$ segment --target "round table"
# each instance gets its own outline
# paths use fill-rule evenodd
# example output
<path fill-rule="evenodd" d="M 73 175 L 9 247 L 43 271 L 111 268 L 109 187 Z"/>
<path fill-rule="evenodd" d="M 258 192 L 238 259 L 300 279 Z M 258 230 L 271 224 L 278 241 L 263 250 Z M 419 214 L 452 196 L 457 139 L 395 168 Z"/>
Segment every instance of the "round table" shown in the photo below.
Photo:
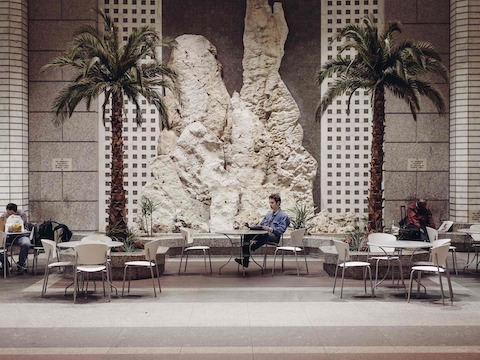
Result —
<path fill-rule="evenodd" d="M 219 268 L 219 274 L 221 274 L 221 269 L 229 263 L 233 257 L 234 253 L 234 241 L 231 236 L 240 236 L 240 259 L 242 259 L 243 276 L 245 276 L 245 268 L 243 265 L 243 254 L 242 247 L 244 243 L 244 239 L 245 235 L 253 235 L 257 236 L 269 233 L 264 230 L 260 230 L 240 229 L 236 230 L 234 229 L 232 230 L 224 230 L 216 231 L 216 233 L 224 235 L 228 238 L 231 243 L 232 248 L 231 252 L 230 257 L 226 263 Z M 255 261 L 252 255 L 251 257 L 252 261 L 263 270 L 263 267 Z"/>
<path fill-rule="evenodd" d="M 77 245 L 81 244 L 94 243 L 102 243 L 106 245 L 111 248 L 120 247 L 124 245 L 124 243 L 119 241 L 111 241 L 105 242 L 89 240 L 90 241 L 76 241 L 62 242 L 57 244 L 57 247 L 63 249 L 73 248 Z"/>

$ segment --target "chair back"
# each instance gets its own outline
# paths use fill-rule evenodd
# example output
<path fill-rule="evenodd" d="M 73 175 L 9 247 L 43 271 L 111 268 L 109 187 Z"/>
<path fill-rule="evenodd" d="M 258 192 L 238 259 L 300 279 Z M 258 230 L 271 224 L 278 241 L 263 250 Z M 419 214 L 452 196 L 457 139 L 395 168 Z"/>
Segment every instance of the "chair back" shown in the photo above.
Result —
<path fill-rule="evenodd" d="M 338 260 L 344 262 L 349 261 L 350 259 L 349 245 L 343 241 L 333 240 L 335 246 L 338 253 Z"/>
<path fill-rule="evenodd" d="M 146 260 L 155 262 L 157 253 L 157 250 L 160 244 L 161 240 L 153 240 L 153 241 L 146 242 L 144 246 L 145 250 L 145 256 Z"/>
<path fill-rule="evenodd" d="M 475 241 L 480 241 L 480 234 L 471 234 L 471 238 Z M 470 229 L 475 230 L 480 230 L 480 224 L 474 224 L 470 226 Z"/>
<path fill-rule="evenodd" d="M 438 240 L 438 231 L 435 229 L 430 227 L 426 227 L 428 238 L 430 242 L 435 242 L 433 241 Z"/>
<path fill-rule="evenodd" d="M 292 231 L 290 235 L 291 237 L 292 245 L 296 247 L 302 247 L 304 246 L 303 241 L 304 235 L 306 231 L 306 229 L 304 228 L 300 228 L 302 229 L 299 229 Z"/>
<path fill-rule="evenodd" d="M 433 242 L 432 241 L 433 245 L 432 247 L 436 247 L 446 244 L 448 244 L 450 247 L 451 243 L 451 239 L 438 239 L 434 241 Z"/>
<path fill-rule="evenodd" d="M 188 244 L 193 244 L 194 240 L 193 231 L 193 229 L 187 228 L 180 228 L 181 233 L 183 238 L 183 242 L 184 246 Z"/>
<path fill-rule="evenodd" d="M 61 242 L 62 242 L 61 238 L 63 234 L 64 230 L 64 229 L 60 227 L 60 228 L 57 229 L 53 231 L 53 237 L 54 237 L 53 241 L 57 244 Z"/>
<path fill-rule="evenodd" d="M 0 231 L 0 242 L 1 248 L 6 249 L 6 240 L 7 236 L 5 232 L 4 231 Z"/>
<path fill-rule="evenodd" d="M 47 264 L 49 264 L 56 255 L 56 244 L 54 241 L 45 239 L 41 239 L 41 242 L 44 249 L 44 251 L 47 257 Z"/>
<path fill-rule="evenodd" d="M 96 242 L 107 243 L 112 241 L 113 240 L 109 237 L 103 234 L 91 234 L 81 239 L 82 242 L 86 241 L 87 242 Z"/>
<path fill-rule="evenodd" d="M 86 242 L 86 243 L 75 246 L 75 259 L 76 265 L 95 265 L 106 264 L 107 258 L 108 246 L 102 243 L 98 243 Z"/>
<path fill-rule="evenodd" d="M 397 240 L 396 236 L 388 233 L 373 233 L 368 235 L 368 242 L 383 242 L 381 243 L 390 242 L 396 242 Z M 394 247 L 390 248 L 382 248 L 378 246 L 369 244 L 369 252 L 373 253 L 392 254 L 396 251 Z"/>
<path fill-rule="evenodd" d="M 444 268 L 448 267 L 447 266 L 447 257 L 449 252 L 449 248 L 450 244 L 446 243 L 439 246 L 433 247 L 432 250 L 432 261 L 435 265 Z"/>

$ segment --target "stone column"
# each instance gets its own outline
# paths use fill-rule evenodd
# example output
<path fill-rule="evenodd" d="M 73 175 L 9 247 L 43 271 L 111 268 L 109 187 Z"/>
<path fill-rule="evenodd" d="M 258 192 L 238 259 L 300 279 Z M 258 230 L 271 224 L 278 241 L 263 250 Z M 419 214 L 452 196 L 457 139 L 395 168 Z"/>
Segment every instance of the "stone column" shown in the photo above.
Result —
<path fill-rule="evenodd" d="M 451 46 L 450 57 L 451 76 L 450 87 L 451 91 L 450 102 L 451 113 L 450 118 L 450 216 L 452 221 L 468 223 L 480 222 L 480 83 L 480 26 L 480 0 L 450 0 L 450 42 Z"/>
<path fill-rule="evenodd" d="M 27 0 L 5 0 L 0 3 L 0 210 L 4 209 L 5 205 L 10 202 L 16 203 L 23 210 L 28 210 L 28 43 L 27 39 L 28 29 Z"/>

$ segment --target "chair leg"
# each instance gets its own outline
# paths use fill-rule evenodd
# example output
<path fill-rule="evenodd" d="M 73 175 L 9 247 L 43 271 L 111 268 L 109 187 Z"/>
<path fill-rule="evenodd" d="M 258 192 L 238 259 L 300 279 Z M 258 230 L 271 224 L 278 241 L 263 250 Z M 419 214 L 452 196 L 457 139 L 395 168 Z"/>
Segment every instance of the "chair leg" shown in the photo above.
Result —
<path fill-rule="evenodd" d="M 442 276 L 440 272 L 440 271 L 438 272 L 440 287 L 441 291 L 442 301 L 443 305 L 445 305 L 444 294 L 442 278 Z"/>
<path fill-rule="evenodd" d="M 187 251 L 185 258 L 184 272 L 186 272 L 188 260 L 189 254 Z"/>
<path fill-rule="evenodd" d="M 150 270 L 152 279 L 152 282 L 154 293 L 155 298 L 157 296 L 156 293 L 155 281 L 154 276 L 153 268 L 151 265 L 149 266 Z"/>
<path fill-rule="evenodd" d="M 124 269 L 124 273 L 122 287 L 122 298 L 124 295 L 124 291 L 126 276 L 128 265 L 125 265 Z"/>
<path fill-rule="evenodd" d="M 207 275 L 207 265 L 206 252 L 204 248 L 203 251 L 204 261 L 205 275 Z"/>
<path fill-rule="evenodd" d="M 410 302 L 412 288 L 413 282 L 413 275 L 415 271 L 416 270 L 412 270 L 410 274 L 410 280 L 409 284 L 408 293 L 407 302 Z"/>
<path fill-rule="evenodd" d="M 273 257 L 272 272 L 272 276 L 274 275 L 275 267 L 275 266 L 277 251 L 279 249 L 275 249 Z"/>
<path fill-rule="evenodd" d="M 335 290 L 337 277 L 338 269 L 338 263 L 337 263 L 335 271 L 334 283 L 333 288 L 333 293 L 332 291 L 333 295 Z"/>
<path fill-rule="evenodd" d="M 371 290 L 372 296 L 373 297 L 375 296 L 374 291 L 374 289 L 372 279 L 371 269 L 370 266 L 367 267 L 368 269 L 370 281 Z"/>
<path fill-rule="evenodd" d="M 161 287 L 160 280 L 160 276 L 159 272 L 158 265 L 156 262 L 155 264 L 157 275 L 157 279 L 159 287 L 159 291 L 160 293 L 162 292 Z"/>
<path fill-rule="evenodd" d="M 78 276 L 76 267 L 74 267 L 74 304 L 76 301 L 77 292 L 78 284 Z"/>
<path fill-rule="evenodd" d="M 342 275 L 341 290 L 341 298 L 343 298 L 343 294 L 344 278 L 345 270 L 345 266 L 343 266 L 342 269 Z"/>
<path fill-rule="evenodd" d="M 452 251 L 452 261 L 456 276 L 457 274 L 458 276 L 457 260 L 456 254 L 456 250 L 454 248 Z"/>
<path fill-rule="evenodd" d="M 294 251 L 295 258 L 297 270 L 297 276 L 298 276 L 300 275 L 299 270 L 298 262 L 297 253 L 298 252 Z"/>
<path fill-rule="evenodd" d="M 453 304 L 453 297 L 454 299 L 453 291 L 452 287 L 451 280 L 449 272 L 447 272 L 447 281 L 449 288 L 450 297 L 451 301 L 451 304 Z"/>
<path fill-rule="evenodd" d="M 178 274 L 182 273 L 181 272 L 182 263 L 184 254 L 184 250 L 182 247 L 182 250 L 180 262 L 179 267 Z"/>
<path fill-rule="evenodd" d="M 48 265 L 47 265 L 45 270 L 44 279 L 42 290 L 42 295 L 41 295 L 43 298 L 46 292 L 47 286 L 48 281 L 49 273 Z"/>
<path fill-rule="evenodd" d="M 213 273 L 211 259 L 210 249 L 208 249 L 209 264 L 210 266 L 210 274 L 211 274 Z"/>
<path fill-rule="evenodd" d="M 308 263 L 307 259 L 307 255 L 305 251 L 305 248 L 304 250 L 304 255 L 306 267 L 307 275 L 309 274 Z"/>

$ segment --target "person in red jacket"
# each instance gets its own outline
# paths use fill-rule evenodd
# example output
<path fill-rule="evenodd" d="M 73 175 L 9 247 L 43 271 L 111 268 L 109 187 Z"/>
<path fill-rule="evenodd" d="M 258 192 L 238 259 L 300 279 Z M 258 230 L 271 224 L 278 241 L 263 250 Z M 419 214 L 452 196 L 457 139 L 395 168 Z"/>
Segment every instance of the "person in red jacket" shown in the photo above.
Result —
<path fill-rule="evenodd" d="M 406 212 L 407 214 L 406 223 L 413 225 L 419 228 L 421 232 L 421 240 L 428 240 L 428 236 L 426 231 L 426 227 L 436 228 L 431 211 L 430 210 L 425 199 L 419 198 L 411 202 L 408 206 Z"/>

